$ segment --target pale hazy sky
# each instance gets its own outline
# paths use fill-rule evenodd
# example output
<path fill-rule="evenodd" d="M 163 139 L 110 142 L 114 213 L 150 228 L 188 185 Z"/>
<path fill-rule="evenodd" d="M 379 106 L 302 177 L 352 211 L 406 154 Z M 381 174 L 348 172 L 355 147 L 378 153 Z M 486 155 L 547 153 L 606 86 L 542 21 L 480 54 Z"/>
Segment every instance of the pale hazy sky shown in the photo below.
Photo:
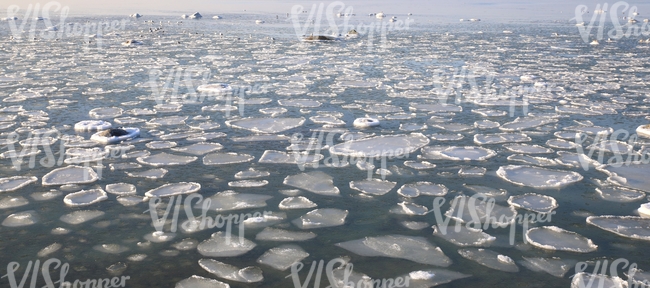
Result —
<path fill-rule="evenodd" d="M 477 18 L 498 20 L 502 18 L 511 19 L 568 19 L 573 18 L 576 7 L 581 4 L 588 5 L 590 12 L 594 10 L 598 4 L 608 3 L 611 7 L 616 1 L 549 0 L 545 1 L 513 0 L 445 0 L 348 0 L 340 1 L 348 7 L 352 6 L 356 15 L 366 15 L 370 13 L 383 11 L 387 14 L 401 14 L 412 13 L 416 15 L 437 15 L 461 18 Z M 147 15 L 162 15 L 189 14 L 197 11 L 206 16 L 230 13 L 269 13 L 284 14 L 291 11 L 293 5 L 302 5 L 307 11 L 315 4 L 325 3 L 325 7 L 335 1 L 295 0 L 247 0 L 243 1 L 221 0 L 104 0 L 57 0 L 64 6 L 68 6 L 72 15 L 86 14 L 125 15 L 136 13 Z M 24 12 L 29 5 L 38 3 L 42 6 L 51 1 L 19 0 L 0 0 L 0 15 L 6 15 L 9 5 L 18 5 L 22 10 L 18 13 Z M 646 1 L 629 1 L 630 6 L 639 6 L 640 18 L 650 14 L 650 4 Z"/>

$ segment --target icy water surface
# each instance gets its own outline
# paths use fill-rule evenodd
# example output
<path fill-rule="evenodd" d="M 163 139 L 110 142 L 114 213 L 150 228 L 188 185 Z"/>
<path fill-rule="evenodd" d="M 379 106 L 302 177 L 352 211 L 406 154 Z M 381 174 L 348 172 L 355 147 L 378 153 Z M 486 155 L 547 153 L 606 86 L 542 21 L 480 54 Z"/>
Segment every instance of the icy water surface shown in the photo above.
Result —
<path fill-rule="evenodd" d="M 2 150 L 0 156 L 0 267 L 17 261 L 16 279 L 21 280 L 29 261 L 57 259 L 70 265 L 66 281 L 129 276 L 125 287 L 225 287 L 294 287 L 290 266 L 301 260 L 300 283 L 304 282 L 313 261 L 340 259 L 353 264 L 352 279 L 393 279 L 409 277 L 411 287 L 571 287 L 571 276 L 579 272 L 594 273 L 595 264 L 623 257 L 643 270 L 650 269 L 648 246 L 650 222 L 635 211 L 647 201 L 649 165 L 641 163 L 622 163 L 631 155 L 648 153 L 649 138 L 629 141 L 622 129 L 631 135 L 650 115 L 648 47 L 633 37 L 592 45 L 583 42 L 574 25 L 565 22 L 513 23 L 469 22 L 438 24 L 415 16 L 408 30 L 389 31 L 384 43 L 379 34 L 328 43 L 301 43 L 291 23 L 281 16 L 224 15 L 224 19 L 189 20 L 176 17 L 150 17 L 126 20 L 124 27 L 98 37 L 67 36 L 60 39 L 12 40 L 8 22 L 0 22 L 0 122 Z M 115 127 L 139 128 L 139 137 L 119 143 L 103 144 L 91 140 L 92 128 L 74 126 L 83 120 L 103 120 Z M 234 89 L 216 97 L 201 98 L 194 92 L 199 85 L 223 83 Z M 67 23 L 110 22 L 124 17 L 67 18 Z M 242 225 L 223 226 L 226 217 L 250 213 Z M 366 128 L 352 125 L 356 118 L 379 119 L 380 125 Z M 221 226 L 200 227 L 201 212 Z M 351 23 L 376 23 L 377 19 L 358 16 Z M 513 216 L 534 218 L 534 223 L 523 223 Z M 320 287 L 331 285 L 324 270 Z M 50 266 L 53 280 L 58 280 L 59 271 Z M 132 38 L 143 45 L 121 45 Z M 334 278 L 343 278 L 343 269 L 333 271 Z M 603 166 L 610 159 L 624 165 Z M 457 221 L 463 229 L 448 232 Z M 575 270 L 580 261 L 589 267 Z M 188 210 L 200 220 L 188 219 Z M 314 287 L 315 270 L 308 287 Z M 261 16 L 266 23 L 254 24 Z M 41 21 L 36 29 L 47 29 Z"/>

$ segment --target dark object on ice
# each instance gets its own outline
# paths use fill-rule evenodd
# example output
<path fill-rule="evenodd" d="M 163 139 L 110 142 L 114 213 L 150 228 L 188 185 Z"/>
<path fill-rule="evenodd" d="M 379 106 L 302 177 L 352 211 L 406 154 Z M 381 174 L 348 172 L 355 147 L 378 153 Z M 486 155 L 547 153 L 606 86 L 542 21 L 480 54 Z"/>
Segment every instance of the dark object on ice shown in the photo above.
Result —
<path fill-rule="evenodd" d="M 114 128 L 112 129 L 108 129 L 103 131 L 98 135 L 105 137 L 117 137 L 126 135 L 130 134 L 127 131 L 119 128 Z"/>
<path fill-rule="evenodd" d="M 305 38 L 304 39 L 304 40 L 309 41 L 330 41 L 337 40 L 337 38 L 335 37 L 326 36 L 318 35 L 316 36 L 312 35 Z"/>

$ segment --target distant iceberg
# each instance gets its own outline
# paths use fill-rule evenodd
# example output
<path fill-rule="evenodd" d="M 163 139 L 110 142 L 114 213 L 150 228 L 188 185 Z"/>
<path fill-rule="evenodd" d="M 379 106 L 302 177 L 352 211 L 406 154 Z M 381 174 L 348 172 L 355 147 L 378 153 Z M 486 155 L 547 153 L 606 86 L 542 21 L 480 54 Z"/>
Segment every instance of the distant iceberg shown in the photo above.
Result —
<path fill-rule="evenodd" d="M 133 14 L 131 14 L 130 17 L 139 18 L 143 16 L 137 13 Z"/>
<path fill-rule="evenodd" d="M 201 19 L 202 17 L 202 15 L 198 12 L 196 12 L 188 17 L 191 19 Z"/>

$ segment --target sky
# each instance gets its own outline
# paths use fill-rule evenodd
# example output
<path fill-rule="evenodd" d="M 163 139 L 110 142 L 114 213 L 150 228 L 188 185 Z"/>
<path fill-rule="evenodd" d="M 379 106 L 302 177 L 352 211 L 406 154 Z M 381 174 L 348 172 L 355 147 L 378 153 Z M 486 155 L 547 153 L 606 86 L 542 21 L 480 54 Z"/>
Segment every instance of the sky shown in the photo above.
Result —
<path fill-rule="evenodd" d="M 514 0 L 448 0 L 444 1 L 436 0 L 344 0 L 339 2 L 346 7 L 352 7 L 354 12 L 358 15 L 366 15 L 382 11 L 387 14 L 403 15 L 409 13 L 416 15 L 438 15 L 447 17 L 492 19 L 497 20 L 504 18 L 509 19 L 536 19 L 569 20 L 575 16 L 576 6 L 583 4 L 591 11 L 595 10 L 597 4 L 602 5 L 606 3 L 611 6 L 616 1 L 572 0 L 548 0 L 544 1 Z M 249 0 L 239 1 L 225 0 L 109 0 L 57 0 L 61 5 L 70 7 L 70 15 L 100 14 L 105 15 L 126 15 L 137 13 L 144 15 L 159 15 L 190 14 L 194 12 L 199 12 L 205 16 L 233 13 L 258 13 L 285 14 L 290 12 L 295 5 L 301 5 L 306 10 L 310 10 L 313 5 L 323 3 L 325 8 L 335 1 L 295 0 Z M 16 5 L 21 8 L 20 13 L 25 11 L 29 5 L 40 4 L 41 7 L 51 1 L 21 0 L 0 0 L 0 15 L 5 16 L 10 5 Z M 646 1 L 629 1 L 630 6 L 638 6 L 642 17 L 650 14 L 650 3 Z"/>

